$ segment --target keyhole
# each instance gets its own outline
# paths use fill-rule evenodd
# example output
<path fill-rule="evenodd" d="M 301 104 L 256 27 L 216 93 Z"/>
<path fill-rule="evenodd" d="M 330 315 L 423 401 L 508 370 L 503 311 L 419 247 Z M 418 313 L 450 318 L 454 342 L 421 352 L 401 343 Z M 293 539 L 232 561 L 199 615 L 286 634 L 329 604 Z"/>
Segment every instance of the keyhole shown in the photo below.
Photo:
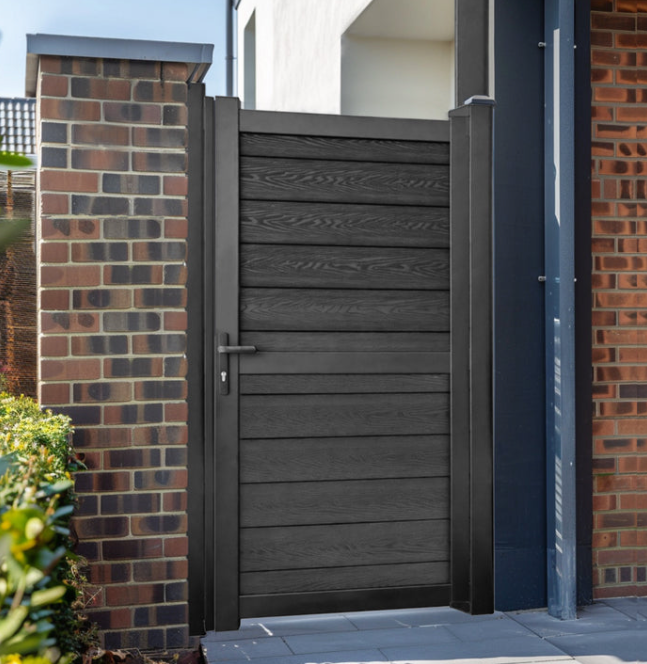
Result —
<path fill-rule="evenodd" d="M 222 371 L 221 374 L 221 380 L 223 383 L 227 381 L 227 373 L 226 371 Z"/>

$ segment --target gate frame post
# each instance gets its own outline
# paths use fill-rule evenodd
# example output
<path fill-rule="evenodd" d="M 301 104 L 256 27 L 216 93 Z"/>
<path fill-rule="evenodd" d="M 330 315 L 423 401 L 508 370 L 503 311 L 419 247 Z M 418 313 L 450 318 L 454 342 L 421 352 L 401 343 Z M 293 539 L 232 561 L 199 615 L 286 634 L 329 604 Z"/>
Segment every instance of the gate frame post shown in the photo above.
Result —
<path fill-rule="evenodd" d="M 214 594 L 212 600 L 215 630 L 220 631 L 237 630 L 240 624 L 239 593 L 239 506 L 238 483 L 239 468 L 238 433 L 238 356 L 229 359 L 229 393 L 226 397 L 230 407 L 223 408 L 222 399 L 216 398 L 216 387 L 212 385 L 215 438 L 220 442 L 216 447 L 213 469 L 215 488 L 215 502 L 213 506 L 216 525 L 214 536 Z M 215 280 L 213 308 L 213 335 L 207 340 L 212 346 L 213 377 L 218 380 L 217 354 L 214 350 L 218 333 L 229 334 L 229 343 L 236 346 L 239 342 L 239 204 L 239 141 L 240 99 L 233 97 L 217 97 L 215 101 L 215 151 L 214 155 L 215 233 L 215 250 L 212 255 L 222 271 L 231 276 L 230 280 Z"/>
<path fill-rule="evenodd" d="M 451 225 L 451 356 L 452 370 L 451 401 L 452 449 L 451 454 L 452 480 L 451 547 L 452 607 L 475 614 L 492 613 L 494 608 L 493 493 L 493 309 L 492 227 L 493 183 L 492 137 L 494 100 L 485 96 L 473 96 L 463 106 L 450 112 L 451 132 Z"/>
<path fill-rule="evenodd" d="M 207 342 L 212 336 L 211 319 L 213 296 L 213 263 L 208 252 L 213 245 L 213 196 L 209 195 L 213 181 L 213 98 L 205 96 L 205 85 L 189 85 L 188 96 L 189 131 L 188 160 L 189 190 L 188 194 L 189 214 L 188 252 L 191 257 L 187 277 L 187 307 L 189 318 L 187 348 L 188 364 L 189 416 L 190 444 L 188 450 L 188 464 L 191 489 L 188 493 L 189 539 L 189 626 L 192 634 L 206 633 L 206 625 L 213 621 L 213 612 L 206 589 L 213 587 L 213 566 L 212 548 L 206 544 L 213 539 L 213 521 L 206 518 L 206 505 L 213 505 L 213 482 L 207 482 L 207 468 L 213 468 L 213 447 L 207 443 L 213 439 L 212 415 L 204 405 L 212 403 L 212 391 L 204 367 L 208 366 L 212 356 L 211 344 Z"/>

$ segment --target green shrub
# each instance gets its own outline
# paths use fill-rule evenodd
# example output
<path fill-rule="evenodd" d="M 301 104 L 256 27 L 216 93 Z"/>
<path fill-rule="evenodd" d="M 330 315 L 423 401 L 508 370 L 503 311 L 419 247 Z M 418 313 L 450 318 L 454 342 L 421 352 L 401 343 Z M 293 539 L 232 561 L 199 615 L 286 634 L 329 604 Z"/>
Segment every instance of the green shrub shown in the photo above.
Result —
<path fill-rule="evenodd" d="M 44 657 L 51 662 L 72 660 L 75 654 L 61 655 L 78 649 L 82 637 L 74 607 L 81 592 L 82 579 L 78 573 L 71 547 L 69 521 L 75 505 L 72 475 L 81 465 L 74 457 L 71 442 L 72 428 L 68 417 L 41 410 L 32 399 L 0 394 L 0 664 L 18 664 L 21 655 L 25 664 L 28 657 Z"/>

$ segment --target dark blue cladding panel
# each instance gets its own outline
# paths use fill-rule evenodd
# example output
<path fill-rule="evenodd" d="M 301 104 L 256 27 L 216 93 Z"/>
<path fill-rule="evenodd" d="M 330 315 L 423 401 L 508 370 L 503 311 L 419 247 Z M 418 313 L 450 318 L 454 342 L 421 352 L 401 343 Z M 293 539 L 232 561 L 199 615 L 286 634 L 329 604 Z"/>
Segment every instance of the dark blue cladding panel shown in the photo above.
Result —
<path fill-rule="evenodd" d="M 543 223 L 543 52 L 538 45 L 543 39 L 543 0 L 496 0 L 495 11 L 495 203 L 495 540 L 496 608 L 502 611 L 546 606 L 545 467 L 544 304 L 544 285 L 537 280 L 543 273 L 544 232 Z"/>

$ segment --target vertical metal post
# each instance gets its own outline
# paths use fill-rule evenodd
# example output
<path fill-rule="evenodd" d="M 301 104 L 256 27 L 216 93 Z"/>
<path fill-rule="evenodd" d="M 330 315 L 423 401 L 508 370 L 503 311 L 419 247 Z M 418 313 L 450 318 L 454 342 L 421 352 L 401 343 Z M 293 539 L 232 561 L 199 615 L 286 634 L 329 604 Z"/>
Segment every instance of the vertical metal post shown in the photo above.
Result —
<path fill-rule="evenodd" d="M 572 0 L 545 0 L 546 51 L 545 56 L 545 207 L 546 333 L 547 529 L 547 585 L 549 614 L 560 619 L 574 619 L 576 615 L 576 549 L 575 340 L 574 223 L 574 46 L 574 8 Z"/>
<path fill-rule="evenodd" d="M 234 84 L 234 64 L 235 60 L 234 51 L 234 8 L 233 4 L 234 0 L 225 0 L 226 4 L 225 11 L 226 33 L 226 96 L 233 96 Z"/>
<path fill-rule="evenodd" d="M 493 202 L 493 120 L 494 100 L 487 97 L 473 97 L 466 102 L 471 105 L 470 172 L 470 264 L 471 276 L 470 313 L 471 317 L 470 340 L 471 458 L 471 576 L 472 580 L 471 607 L 473 614 L 491 613 L 494 609 L 493 456 L 493 271 L 492 266 L 493 244 L 492 206 Z"/>
<path fill-rule="evenodd" d="M 451 202 L 452 347 L 452 606 L 476 614 L 492 612 L 494 608 L 493 535 L 493 375 L 492 186 L 492 136 L 494 100 L 483 96 L 468 99 L 466 106 L 451 112 L 452 131 Z"/>
<path fill-rule="evenodd" d="M 239 528 L 238 461 L 238 357 L 230 361 L 228 376 L 230 388 L 229 394 L 224 396 L 214 389 L 215 409 L 215 514 L 216 526 L 214 547 L 215 555 L 215 629 L 219 631 L 236 630 L 239 626 Z M 215 333 L 226 332 L 232 345 L 238 345 L 239 307 L 239 128 L 240 100 L 232 97 L 218 97 L 215 103 L 215 251 L 213 255 L 216 267 L 215 284 Z M 217 370 L 217 356 L 213 360 L 214 374 Z M 217 344 L 215 336 L 211 343 Z"/>
<path fill-rule="evenodd" d="M 205 558 L 205 478 L 204 375 L 202 369 L 204 365 L 204 343 L 205 309 L 203 305 L 203 279 L 204 265 L 202 249 L 205 220 L 205 90 L 203 84 L 191 84 L 189 88 L 188 104 L 189 122 L 189 142 L 188 146 L 189 164 L 189 190 L 188 195 L 189 215 L 187 298 L 187 308 L 189 320 L 187 338 L 189 405 L 189 431 L 188 464 L 191 489 L 188 493 L 189 567 L 189 625 L 191 634 L 202 634 L 205 630 L 205 616 L 206 600 L 204 579 L 208 564 Z"/>
<path fill-rule="evenodd" d="M 213 366 L 214 358 L 213 346 L 214 328 L 214 318 L 215 262 L 213 258 L 213 248 L 215 244 L 215 198 L 214 193 L 215 171 L 215 113 L 213 97 L 206 97 L 204 101 L 204 191 L 203 195 L 204 207 L 204 227 L 202 235 L 203 246 L 196 250 L 201 253 L 203 270 L 202 276 L 203 282 L 202 296 L 203 322 L 203 416 L 204 438 L 203 474 L 214 468 L 214 449 L 215 431 L 214 410 L 211 406 L 214 402 L 214 386 L 213 375 L 209 368 Z M 215 553 L 213 545 L 215 525 L 213 514 L 215 490 L 213 482 L 207 482 L 205 476 L 204 493 L 205 512 L 203 518 L 205 559 L 204 576 L 200 580 L 205 592 L 205 624 L 209 630 L 214 621 Z"/>
<path fill-rule="evenodd" d="M 456 58 L 455 75 L 455 97 L 457 106 L 465 103 L 467 99 L 475 95 L 489 95 L 489 2 L 485 0 L 455 0 L 455 54 Z"/>
<path fill-rule="evenodd" d="M 462 611 L 470 612 L 470 490 L 470 396 L 469 347 L 470 313 L 467 305 L 470 295 L 470 283 L 468 266 L 470 261 L 469 198 L 470 166 L 469 162 L 470 134 L 469 109 L 463 107 L 450 112 L 451 133 L 450 150 L 450 245 L 451 351 L 451 548 L 450 552 L 451 568 L 451 606 Z"/>

